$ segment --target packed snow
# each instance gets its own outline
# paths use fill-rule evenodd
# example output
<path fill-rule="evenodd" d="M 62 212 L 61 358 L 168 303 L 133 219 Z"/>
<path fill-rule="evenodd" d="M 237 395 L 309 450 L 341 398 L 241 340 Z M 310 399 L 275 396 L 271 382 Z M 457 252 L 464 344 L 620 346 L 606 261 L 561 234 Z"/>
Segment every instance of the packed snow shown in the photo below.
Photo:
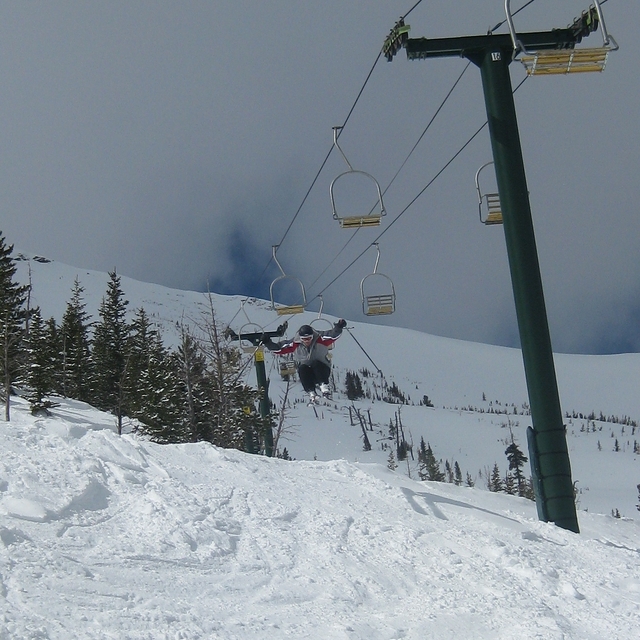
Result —
<path fill-rule="evenodd" d="M 334 348 L 335 398 L 314 410 L 303 403 L 299 386 L 292 388 L 279 448 L 287 447 L 293 461 L 218 449 L 208 444 L 157 445 L 131 432 L 117 436 L 114 418 L 87 405 L 60 398 L 50 417 L 32 417 L 23 398 L 13 398 L 10 424 L 2 422 L 3 446 L 0 452 L 0 639 L 105 639 L 401 639 L 632 639 L 640 636 L 640 538 L 637 485 L 640 480 L 634 442 L 640 434 L 621 418 L 637 419 L 640 355 L 555 357 L 574 479 L 578 488 L 580 535 L 539 521 L 533 501 L 486 491 L 486 468 L 496 463 L 506 472 L 505 443 L 512 433 L 526 453 L 527 399 L 520 351 L 441 338 L 411 331 L 346 320 L 366 355 L 347 332 Z M 44 316 L 61 317 L 76 275 L 84 287 L 87 310 L 95 316 L 108 276 L 50 262 L 20 261 L 20 277 L 26 279 L 30 264 L 34 304 L 40 305 Z M 418 481 L 415 461 L 402 462 L 394 472 L 387 467 L 387 426 L 398 414 L 416 447 L 423 436 L 439 459 L 455 462 L 475 480 L 476 487 Z M 141 305 L 163 326 L 169 344 L 176 319 L 197 317 L 209 305 L 204 294 L 175 291 L 122 278 L 122 286 L 132 310 Z M 370 371 L 364 385 L 371 390 L 381 381 L 376 366 L 412 400 L 399 406 L 370 398 L 349 403 L 343 392 L 345 371 Z M 251 301 L 240 314 L 240 297 L 212 296 L 218 319 L 236 330 L 247 318 L 271 330 L 279 323 L 266 301 Z M 278 405 L 285 391 L 275 360 L 269 355 L 270 397 Z M 371 451 L 363 451 L 362 429 L 350 417 L 349 408 L 371 418 Z M 291 330 L 318 314 L 308 313 L 292 320 Z M 419 405 L 426 394 L 434 407 Z"/>

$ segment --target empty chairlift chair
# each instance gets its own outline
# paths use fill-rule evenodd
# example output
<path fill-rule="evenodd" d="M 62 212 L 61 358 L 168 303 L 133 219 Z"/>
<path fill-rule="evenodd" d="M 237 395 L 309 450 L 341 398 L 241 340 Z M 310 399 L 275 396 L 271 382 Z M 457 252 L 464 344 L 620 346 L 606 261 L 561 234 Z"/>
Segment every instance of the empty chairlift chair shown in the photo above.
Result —
<path fill-rule="evenodd" d="M 330 184 L 330 195 L 332 207 L 333 218 L 340 223 L 341 228 L 350 229 L 357 229 L 363 227 L 377 226 L 380 225 L 382 216 L 386 215 L 383 202 L 381 189 L 379 184 L 372 175 L 366 172 L 354 169 L 346 157 L 338 143 L 338 132 L 343 127 L 333 127 L 333 136 L 334 144 L 342 156 L 348 166 L 348 170 L 338 175 Z M 375 189 L 376 199 L 376 203 L 368 212 L 363 210 L 360 214 L 351 212 L 347 215 L 340 215 L 337 210 L 335 194 L 335 185 L 339 182 L 354 176 L 363 176 L 373 183 Z"/>
<path fill-rule="evenodd" d="M 304 286 L 298 278 L 286 275 L 277 259 L 276 253 L 278 246 L 276 245 L 272 247 L 273 251 L 273 258 L 282 275 L 278 277 L 271 283 L 270 287 L 271 309 L 275 311 L 279 315 L 295 315 L 303 312 L 307 303 Z M 297 300 L 292 304 L 277 304 L 274 297 L 274 290 L 280 288 L 284 284 L 292 284 L 297 296 Z"/>
<path fill-rule="evenodd" d="M 363 311 L 364 315 L 371 316 L 389 315 L 395 312 L 396 302 L 395 288 L 391 279 L 387 276 L 377 271 L 380 255 L 379 245 L 375 243 L 377 255 L 373 272 L 363 278 L 360 285 Z"/>
<path fill-rule="evenodd" d="M 520 60 L 524 66 L 528 75 L 552 75 L 603 71 L 606 65 L 609 53 L 619 48 L 615 40 L 608 32 L 605 24 L 600 1 L 594 0 L 594 4 L 570 25 L 569 29 L 574 29 L 581 37 L 595 31 L 599 25 L 602 30 L 603 42 L 603 47 L 555 49 L 536 51 L 527 51 L 517 37 L 510 9 L 510 0 L 505 0 L 505 9 L 510 32 L 514 47 L 514 58 L 520 55 Z"/>
<path fill-rule="evenodd" d="M 502 210 L 499 193 L 483 193 L 480 184 L 480 175 L 483 169 L 488 166 L 494 164 L 492 160 L 481 166 L 476 173 L 475 178 L 476 189 L 478 196 L 479 217 L 481 222 L 486 225 L 494 225 L 503 224 Z"/>

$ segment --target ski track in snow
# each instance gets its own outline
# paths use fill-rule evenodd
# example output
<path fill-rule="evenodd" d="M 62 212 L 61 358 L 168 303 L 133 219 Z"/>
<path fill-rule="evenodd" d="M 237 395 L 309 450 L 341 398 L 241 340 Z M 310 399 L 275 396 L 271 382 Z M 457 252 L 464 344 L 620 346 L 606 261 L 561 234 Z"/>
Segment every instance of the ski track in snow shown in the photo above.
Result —
<path fill-rule="evenodd" d="M 435 483 L 418 483 L 378 465 L 312 461 L 288 462 L 217 449 L 206 444 L 158 446 L 129 435 L 117 437 L 108 426 L 109 417 L 79 403 L 61 407 L 57 418 L 34 419 L 17 403 L 11 425 L 6 425 L 0 469 L 0 638 L 173 639 L 178 638 L 240 640 L 290 638 L 369 640 L 467 638 L 490 639 L 631 639 L 640 629 L 640 533 L 636 522 L 586 514 L 581 517 L 581 536 L 537 521 L 532 502 L 484 491 Z"/>

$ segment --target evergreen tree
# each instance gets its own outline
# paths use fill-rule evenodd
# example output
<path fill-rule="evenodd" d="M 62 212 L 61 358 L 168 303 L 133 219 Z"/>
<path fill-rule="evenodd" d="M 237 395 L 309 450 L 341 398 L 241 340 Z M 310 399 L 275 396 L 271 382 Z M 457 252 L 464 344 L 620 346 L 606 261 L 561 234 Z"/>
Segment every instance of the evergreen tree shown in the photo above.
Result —
<path fill-rule="evenodd" d="M 76 277 L 72 292 L 72 296 L 63 315 L 60 331 L 62 362 L 60 380 L 60 393 L 65 396 L 87 402 L 91 400 L 91 382 L 92 378 L 90 345 L 89 336 L 89 324 L 90 316 L 86 311 L 86 306 L 83 299 L 84 290 Z"/>
<path fill-rule="evenodd" d="M 128 364 L 125 374 L 124 387 L 128 401 L 127 405 L 131 416 L 137 418 L 143 425 L 139 429 L 155 441 L 164 443 L 186 441 L 179 436 L 180 418 L 178 396 L 178 379 L 168 352 L 164 346 L 159 332 L 152 325 L 145 311 L 141 308 L 137 311 L 133 321 L 128 350 Z"/>
<path fill-rule="evenodd" d="M 516 495 L 517 491 L 517 484 L 514 475 L 507 471 L 503 484 L 503 488 L 504 492 L 510 495 Z"/>
<path fill-rule="evenodd" d="M 345 381 L 347 398 L 352 401 L 364 397 L 364 392 L 360 378 L 356 372 L 347 371 Z"/>
<path fill-rule="evenodd" d="M 488 487 L 489 491 L 496 492 L 500 492 L 504 490 L 504 487 L 502 479 L 500 475 L 500 471 L 497 463 L 495 463 L 492 472 L 488 481 Z"/>
<path fill-rule="evenodd" d="M 394 471 L 398 468 L 398 464 L 396 462 L 394 452 L 392 448 L 391 447 L 389 454 L 387 462 L 387 466 L 390 470 Z M 424 479 L 426 478 L 422 478 L 420 479 Z M 640 511 L 640 507 L 639 505 L 639 509 Z"/>
<path fill-rule="evenodd" d="M 44 324 L 41 317 L 40 308 L 34 308 L 31 313 L 29 334 L 25 341 L 26 366 L 23 380 L 26 386 L 25 397 L 31 404 L 31 411 L 35 415 L 41 412 L 46 412 L 54 403 L 44 400 L 53 390 L 56 371 L 56 357 L 57 353 L 51 343 L 55 338 L 55 330 L 52 334 L 51 326 L 55 329 L 55 322 Z"/>
<path fill-rule="evenodd" d="M 447 482 L 453 484 L 454 481 L 454 477 L 453 470 L 448 460 L 446 460 L 445 463 L 445 477 Z"/>
<path fill-rule="evenodd" d="M 512 434 L 512 441 L 505 451 L 509 464 L 509 470 L 513 472 L 515 478 L 515 482 L 517 486 L 517 491 L 518 495 L 523 496 L 525 492 L 525 481 L 522 472 L 522 468 L 528 459 L 519 448 Z"/>
<path fill-rule="evenodd" d="M 424 481 L 425 480 L 444 482 L 445 480 L 445 475 L 442 471 L 439 464 L 434 455 L 430 445 L 425 443 L 424 438 L 421 439 L 418 455 L 418 474 L 420 479 Z"/>
<path fill-rule="evenodd" d="M 45 324 L 45 339 L 46 345 L 49 355 L 49 365 L 51 369 L 51 393 L 60 394 L 62 386 L 63 357 L 62 348 L 62 339 L 60 331 L 54 318 L 50 317 Z"/>
<path fill-rule="evenodd" d="M 92 396 L 97 407 L 103 410 L 110 411 L 116 415 L 118 434 L 122 433 L 123 417 L 127 414 L 124 380 L 128 363 L 127 352 L 130 328 L 126 321 L 126 308 L 128 304 L 124 297 L 119 276 L 114 271 L 109 273 L 109 280 L 106 296 L 102 301 L 99 311 L 100 320 L 95 327 L 92 358 L 94 381 Z"/>
<path fill-rule="evenodd" d="M 13 245 L 7 245 L 3 235 L 0 230 L 0 355 L 2 359 L 2 393 L 5 405 L 5 420 L 10 421 L 10 399 L 13 385 L 20 370 L 21 343 L 25 334 L 25 323 L 27 316 L 25 305 L 28 291 L 28 287 L 19 285 L 14 279 L 17 269 L 12 257 Z"/>
<path fill-rule="evenodd" d="M 463 481 L 462 478 L 462 473 L 459 465 L 457 461 L 456 461 L 454 465 L 454 482 L 457 486 L 461 486 Z"/>

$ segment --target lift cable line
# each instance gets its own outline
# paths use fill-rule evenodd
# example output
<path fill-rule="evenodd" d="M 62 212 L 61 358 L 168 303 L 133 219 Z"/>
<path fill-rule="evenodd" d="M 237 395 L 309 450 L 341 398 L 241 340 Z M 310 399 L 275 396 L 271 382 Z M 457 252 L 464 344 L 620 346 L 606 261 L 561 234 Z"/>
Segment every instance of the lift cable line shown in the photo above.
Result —
<path fill-rule="evenodd" d="M 305 194 L 301 203 L 292 218 L 277 246 L 282 245 L 308 198 L 334 149 L 335 145 L 333 144 L 327 153 L 309 187 Z M 366 78 L 357 95 L 355 100 L 348 113 L 340 129 L 337 133 L 338 138 L 344 129 L 356 107 L 383 53 L 379 52 Z M 273 255 L 265 266 L 261 274 L 261 278 L 265 274 L 273 258 Z"/>
<path fill-rule="evenodd" d="M 308 198 L 334 149 L 335 145 L 332 145 L 327 153 L 310 185 L 297 209 L 278 244 L 278 246 L 282 245 Z M 382 50 L 378 54 L 345 119 L 340 130 L 337 135 L 341 134 L 347 124 L 359 101 L 382 55 Z M 405 18 L 424 0 L 419 0 L 404 14 L 403 18 Z M 266 272 L 273 259 L 273 255 L 264 267 L 260 277 L 262 278 Z"/>
<path fill-rule="evenodd" d="M 359 261 L 372 246 L 396 223 L 437 179 L 480 133 L 489 123 L 486 121 L 449 160 L 403 209 L 385 228 L 374 240 L 372 244 L 368 246 L 332 280 L 316 295 L 321 295 L 346 273 L 355 263 Z"/>
<path fill-rule="evenodd" d="M 482 131 L 487 125 L 489 121 L 485 121 L 470 137 L 460 148 L 403 209 L 385 228 L 373 241 L 371 245 L 368 246 L 357 256 L 332 280 L 315 296 L 310 300 L 312 301 L 327 290 L 338 280 L 357 262 L 363 257 L 373 244 L 377 242 L 410 208 L 423 194 L 471 143 Z M 516 87 L 512 93 L 516 93 L 529 77 L 525 76 L 522 80 Z"/>
<path fill-rule="evenodd" d="M 468 63 L 458 77 L 439 106 L 430 120 L 409 152 L 407 156 L 386 187 L 382 192 L 383 197 L 385 195 L 407 163 L 410 158 L 443 108 L 471 64 Z M 311 284 L 309 288 L 313 287 L 318 281 L 335 262 L 353 240 L 361 228 L 357 228 L 337 254 L 316 278 Z"/>
<path fill-rule="evenodd" d="M 520 12 L 536 1 L 534 0 L 529 0 L 527 3 L 512 13 L 513 16 L 517 15 Z M 488 34 L 492 34 L 498 29 L 502 26 L 507 23 L 507 18 L 497 24 L 493 28 L 488 31 Z"/>

